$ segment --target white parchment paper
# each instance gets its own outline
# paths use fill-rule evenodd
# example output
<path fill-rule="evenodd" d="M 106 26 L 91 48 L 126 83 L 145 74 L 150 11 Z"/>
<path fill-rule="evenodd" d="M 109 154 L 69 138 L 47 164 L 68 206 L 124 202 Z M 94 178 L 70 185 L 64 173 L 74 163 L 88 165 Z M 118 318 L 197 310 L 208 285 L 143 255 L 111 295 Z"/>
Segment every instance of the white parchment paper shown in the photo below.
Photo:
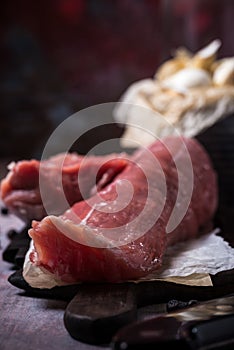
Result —
<path fill-rule="evenodd" d="M 229 270 L 234 268 L 234 249 L 222 237 L 218 235 L 220 229 L 216 229 L 210 233 L 189 241 L 179 243 L 174 246 L 168 248 L 163 260 L 163 264 L 161 269 L 155 273 L 152 274 L 141 280 L 166 280 L 178 283 L 196 285 L 213 285 L 209 275 L 214 275 L 222 271 Z"/>

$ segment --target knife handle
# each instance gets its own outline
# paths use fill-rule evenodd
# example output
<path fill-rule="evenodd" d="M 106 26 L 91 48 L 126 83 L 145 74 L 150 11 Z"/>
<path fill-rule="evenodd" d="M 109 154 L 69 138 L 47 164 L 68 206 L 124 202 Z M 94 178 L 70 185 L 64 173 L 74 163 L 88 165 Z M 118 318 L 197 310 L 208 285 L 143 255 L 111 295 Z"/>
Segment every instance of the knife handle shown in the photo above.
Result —
<path fill-rule="evenodd" d="M 91 344 L 106 343 L 110 341 L 114 333 L 121 327 L 137 319 L 137 302 L 136 298 L 135 287 L 132 283 L 127 284 L 113 284 L 83 285 L 81 284 L 78 292 L 68 305 L 64 314 L 64 323 L 67 330 L 72 337 L 78 340 Z"/>

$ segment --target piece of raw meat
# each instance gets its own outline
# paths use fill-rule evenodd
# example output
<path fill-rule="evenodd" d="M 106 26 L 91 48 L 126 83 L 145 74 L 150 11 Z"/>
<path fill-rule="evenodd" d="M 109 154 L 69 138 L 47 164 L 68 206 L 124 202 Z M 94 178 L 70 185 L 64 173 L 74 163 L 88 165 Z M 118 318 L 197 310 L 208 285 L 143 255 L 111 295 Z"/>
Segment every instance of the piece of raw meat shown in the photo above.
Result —
<path fill-rule="evenodd" d="M 102 188 L 112 180 L 126 165 L 127 161 L 123 154 L 112 154 L 105 156 L 81 156 L 75 153 L 70 153 L 66 154 L 59 154 L 41 162 L 37 160 L 21 161 L 10 164 L 8 176 L 1 181 L 1 197 L 6 206 L 14 213 L 26 221 L 34 219 L 39 220 L 43 218 L 47 213 L 45 209 L 52 208 L 50 212 L 56 215 L 62 214 L 69 206 L 88 197 L 92 194 L 92 188 L 94 185 L 91 180 L 93 174 L 97 174 L 96 181 L 98 190 Z M 42 201 L 40 189 L 43 185 L 43 191 L 49 194 Z M 61 200 L 61 193 L 64 192 L 67 203 Z M 61 173 L 63 188 L 59 184 L 59 173 Z M 40 172 L 40 187 L 39 184 L 39 170 Z M 79 175 L 79 184 L 78 181 L 78 173 Z"/>
<path fill-rule="evenodd" d="M 208 155 L 201 145 L 193 139 L 183 139 L 176 137 L 169 137 L 162 142 L 158 141 L 147 148 L 136 151 L 128 165 L 124 169 L 114 180 L 102 190 L 87 201 L 83 201 L 76 204 L 59 217 L 51 216 L 45 217 L 41 222 L 33 221 L 29 234 L 33 241 L 33 248 L 29 256 L 30 264 L 25 264 L 24 275 L 25 279 L 34 287 L 33 276 L 42 274 L 49 277 L 35 286 L 43 288 L 54 285 L 76 283 L 82 281 L 100 281 L 117 282 L 140 278 L 152 272 L 161 266 L 163 255 L 167 246 L 182 240 L 186 240 L 198 236 L 212 220 L 217 206 L 217 180 Z M 188 183 L 192 184 L 192 196 L 181 222 L 176 225 L 172 232 L 167 232 L 167 225 L 174 207 L 179 208 L 186 199 Z M 182 145 L 182 139 L 186 147 L 191 158 L 193 174 L 188 179 L 188 159 L 185 149 Z M 177 199 L 179 186 L 183 196 Z M 33 268 L 37 271 L 34 275 Z"/>

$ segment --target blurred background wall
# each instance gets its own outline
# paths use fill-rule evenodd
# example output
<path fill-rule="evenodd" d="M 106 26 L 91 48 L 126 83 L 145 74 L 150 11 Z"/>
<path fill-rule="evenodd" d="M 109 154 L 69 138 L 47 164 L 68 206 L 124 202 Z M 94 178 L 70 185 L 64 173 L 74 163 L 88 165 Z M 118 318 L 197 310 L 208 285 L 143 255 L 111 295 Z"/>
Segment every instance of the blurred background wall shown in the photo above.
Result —
<path fill-rule="evenodd" d="M 223 43 L 219 53 L 220 57 L 234 54 L 234 0 L 228 0 L 76 0 L 43 0 L 39 1 L 23 0 L 10 0 L 1 2 L 0 19 L 0 71 L 1 75 L 0 86 L 0 159 L 18 159 L 39 156 L 45 141 L 56 126 L 63 120 L 76 111 L 94 104 L 117 101 L 120 96 L 131 83 L 140 79 L 153 76 L 157 67 L 165 60 L 169 58 L 173 50 L 179 46 L 185 46 L 194 52 L 212 40 L 219 37 Z"/>

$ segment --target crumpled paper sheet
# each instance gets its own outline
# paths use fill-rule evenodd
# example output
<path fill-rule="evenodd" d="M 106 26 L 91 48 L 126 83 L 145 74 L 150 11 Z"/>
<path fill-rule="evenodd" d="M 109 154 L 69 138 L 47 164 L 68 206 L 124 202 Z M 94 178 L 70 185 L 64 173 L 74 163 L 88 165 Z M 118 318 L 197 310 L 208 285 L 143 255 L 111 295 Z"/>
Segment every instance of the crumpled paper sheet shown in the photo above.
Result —
<path fill-rule="evenodd" d="M 123 95 L 113 111 L 113 117 L 117 122 L 125 124 L 125 130 L 120 140 L 121 147 L 139 147 L 139 139 L 141 145 L 147 146 L 158 138 L 173 135 L 182 135 L 186 137 L 194 137 L 203 131 L 207 129 L 226 116 L 231 115 L 234 111 L 234 86 L 212 87 L 202 87 L 190 89 L 182 94 L 175 91 L 162 88 L 159 82 L 152 79 L 144 79 L 132 84 Z"/>
<path fill-rule="evenodd" d="M 174 246 L 168 248 L 163 260 L 162 268 L 158 271 L 138 281 L 159 280 L 172 282 L 181 284 L 197 286 L 212 286 L 210 275 L 214 275 L 222 271 L 229 270 L 234 268 L 234 249 L 220 236 L 216 234 L 221 230 L 216 229 L 210 233 L 189 241 L 179 243 Z"/>

